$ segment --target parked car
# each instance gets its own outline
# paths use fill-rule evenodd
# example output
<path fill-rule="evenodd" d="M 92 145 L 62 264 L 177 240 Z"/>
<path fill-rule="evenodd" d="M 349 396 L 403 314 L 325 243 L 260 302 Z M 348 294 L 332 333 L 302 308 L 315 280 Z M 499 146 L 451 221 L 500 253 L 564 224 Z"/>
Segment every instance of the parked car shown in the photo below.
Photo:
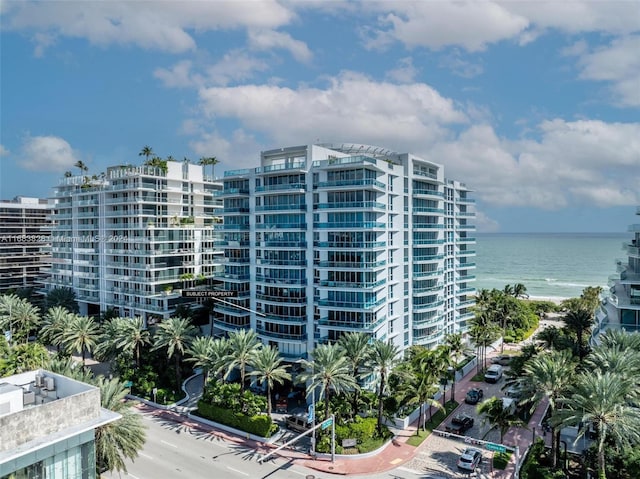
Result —
<path fill-rule="evenodd" d="M 458 468 L 469 471 L 474 471 L 479 465 L 482 460 L 482 453 L 480 450 L 473 448 L 466 448 L 463 452 L 457 462 Z"/>
<path fill-rule="evenodd" d="M 291 415 L 286 418 L 286 425 L 288 429 L 301 433 L 307 431 L 312 425 L 308 422 L 308 418 L 307 414 L 297 414 L 295 415 Z"/>
<path fill-rule="evenodd" d="M 523 392 L 521 387 L 518 385 L 512 385 L 505 391 L 505 395 L 506 397 L 518 400 L 522 397 Z"/>
<path fill-rule="evenodd" d="M 503 367 L 497 364 L 493 364 L 486 370 L 484 378 L 486 382 L 495 383 L 499 381 L 502 376 L 503 372 Z"/>
<path fill-rule="evenodd" d="M 467 393 L 465 399 L 465 403 L 470 404 L 478 404 L 483 398 L 483 390 L 479 388 L 471 388 Z"/>
<path fill-rule="evenodd" d="M 458 414 L 454 416 L 449 424 L 445 426 L 445 430 L 448 432 L 460 435 L 462 435 L 474 425 L 474 418 L 466 414 Z"/>
<path fill-rule="evenodd" d="M 503 405 L 503 409 L 507 411 L 509 415 L 514 415 L 517 411 L 517 402 L 513 398 L 503 397 L 502 399 Z"/>
<path fill-rule="evenodd" d="M 514 356 L 512 355 L 508 355 L 502 354 L 491 359 L 492 363 L 496 364 L 505 365 L 509 365 L 511 362 Z"/>

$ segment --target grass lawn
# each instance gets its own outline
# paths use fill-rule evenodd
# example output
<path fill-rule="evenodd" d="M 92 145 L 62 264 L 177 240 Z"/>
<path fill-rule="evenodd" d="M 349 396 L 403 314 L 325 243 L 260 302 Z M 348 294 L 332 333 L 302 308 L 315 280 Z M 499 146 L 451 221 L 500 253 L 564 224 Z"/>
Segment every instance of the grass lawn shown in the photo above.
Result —
<path fill-rule="evenodd" d="M 445 404 L 446 412 L 439 410 L 433 414 L 432 419 L 425 422 L 426 431 L 419 430 L 419 435 L 413 435 L 407 440 L 407 444 L 414 446 L 420 445 L 423 441 L 434 429 L 438 427 L 449 414 L 458 407 L 459 403 L 450 401 Z"/>
<path fill-rule="evenodd" d="M 470 380 L 472 382 L 484 382 L 484 371 L 482 372 L 477 374 L 473 376 Z"/>
<path fill-rule="evenodd" d="M 509 462 L 512 453 L 510 450 L 505 452 L 499 452 L 494 455 L 493 460 L 493 468 L 495 469 L 504 470 Z"/>

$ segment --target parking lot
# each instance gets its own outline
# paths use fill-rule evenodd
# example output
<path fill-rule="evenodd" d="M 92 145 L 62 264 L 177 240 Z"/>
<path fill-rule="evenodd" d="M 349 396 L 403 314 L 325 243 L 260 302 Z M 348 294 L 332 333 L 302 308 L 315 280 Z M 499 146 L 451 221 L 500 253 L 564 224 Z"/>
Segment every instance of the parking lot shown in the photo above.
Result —
<path fill-rule="evenodd" d="M 492 469 L 492 458 L 494 453 L 479 445 L 468 444 L 462 439 L 457 439 L 452 436 L 448 437 L 435 433 L 429 436 L 414 458 L 406 463 L 404 467 L 420 473 L 449 478 L 458 478 L 469 477 L 469 472 L 459 470 L 457 466 L 458 459 L 465 448 L 472 447 L 482 450 L 483 458 L 482 463 L 477 472 L 483 475 L 488 475 Z M 483 424 L 482 417 L 478 416 L 475 405 L 465 404 L 464 400 L 467 390 L 473 387 L 477 387 L 483 390 L 484 396 L 483 401 L 492 397 L 503 397 L 505 392 L 501 389 L 505 383 L 504 375 L 498 382 L 494 384 L 483 382 L 470 382 L 462 387 L 456 387 L 455 398 L 461 405 L 437 428 L 443 432 L 447 424 L 449 424 L 453 415 L 463 413 L 474 418 L 474 426 L 465 432 L 465 436 L 476 439 L 482 439 L 492 442 L 499 443 L 499 432 L 495 430 L 485 435 L 490 428 L 490 424 Z M 451 392 L 447 391 L 447 400 Z"/>

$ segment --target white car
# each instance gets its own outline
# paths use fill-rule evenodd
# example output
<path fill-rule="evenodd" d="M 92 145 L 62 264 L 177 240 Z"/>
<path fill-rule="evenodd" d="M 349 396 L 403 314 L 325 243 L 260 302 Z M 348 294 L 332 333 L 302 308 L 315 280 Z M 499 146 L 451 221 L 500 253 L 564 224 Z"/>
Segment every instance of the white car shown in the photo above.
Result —
<path fill-rule="evenodd" d="M 473 448 L 468 448 L 464 450 L 457 463 L 458 468 L 469 471 L 474 471 L 479 465 L 482 460 L 482 453 L 480 450 Z"/>

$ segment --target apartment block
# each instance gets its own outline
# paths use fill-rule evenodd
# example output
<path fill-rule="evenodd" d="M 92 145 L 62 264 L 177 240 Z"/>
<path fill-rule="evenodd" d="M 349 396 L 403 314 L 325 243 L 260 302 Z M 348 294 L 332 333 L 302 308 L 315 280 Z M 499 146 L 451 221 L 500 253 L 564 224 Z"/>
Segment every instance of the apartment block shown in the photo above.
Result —
<path fill-rule="evenodd" d="M 215 244 L 219 239 L 216 192 L 222 185 L 203 175 L 203 167 L 185 162 L 166 161 L 166 168 L 147 166 L 110 166 L 104 174 L 91 178 L 84 176 L 63 178 L 54 190 L 51 239 L 52 265 L 44 288 L 71 287 L 76 292 L 81 314 L 97 314 L 114 307 L 119 315 L 127 317 L 140 316 L 147 319 L 160 319 L 169 317 L 176 307 L 185 301 L 181 294 L 182 289 L 208 285 L 221 271 L 221 253 Z"/>
<path fill-rule="evenodd" d="M 38 281 L 42 279 L 43 269 L 49 268 L 51 259 L 49 248 L 48 232 L 50 207 L 46 199 L 23 197 L 17 197 L 13 200 L 6 200 L 0 201 L 0 293 L 8 290 L 33 287 L 39 286 Z"/>
<path fill-rule="evenodd" d="M 119 414 L 101 408 L 100 390 L 94 386 L 43 370 L 37 370 L 11 376 L 0 379 L 0 478 L 96 479 L 95 429 L 121 418 Z"/>
<path fill-rule="evenodd" d="M 382 340 L 390 340 L 402 348 L 417 344 L 432 348 L 443 342 L 446 334 L 465 331 L 474 305 L 474 202 L 465 184 L 445 178 L 444 166 L 427 161 L 414 155 L 361 144 L 311 145 L 282 148 L 262 152 L 259 167 L 225 172 L 220 197 L 222 201 L 224 267 L 223 288 L 238 295 L 216 306 L 215 333 L 224 334 L 240 328 L 254 328 L 265 343 L 277 346 L 283 356 L 292 360 L 306 357 L 316 345 L 335 340 L 348 331 L 362 331 Z"/>
<path fill-rule="evenodd" d="M 622 247 L 628 257 L 616 261 L 616 273 L 609 277 L 610 294 L 605 298 L 596 314 L 596 329 L 615 328 L 623 328 L 631 332 L 640 331 L 640 224 L 631 224 L 628 229 L 632 236 L 629 240 L 624 242 Z M 640 206 L 636 210 L 636 215 L 640 217 Z"/>

